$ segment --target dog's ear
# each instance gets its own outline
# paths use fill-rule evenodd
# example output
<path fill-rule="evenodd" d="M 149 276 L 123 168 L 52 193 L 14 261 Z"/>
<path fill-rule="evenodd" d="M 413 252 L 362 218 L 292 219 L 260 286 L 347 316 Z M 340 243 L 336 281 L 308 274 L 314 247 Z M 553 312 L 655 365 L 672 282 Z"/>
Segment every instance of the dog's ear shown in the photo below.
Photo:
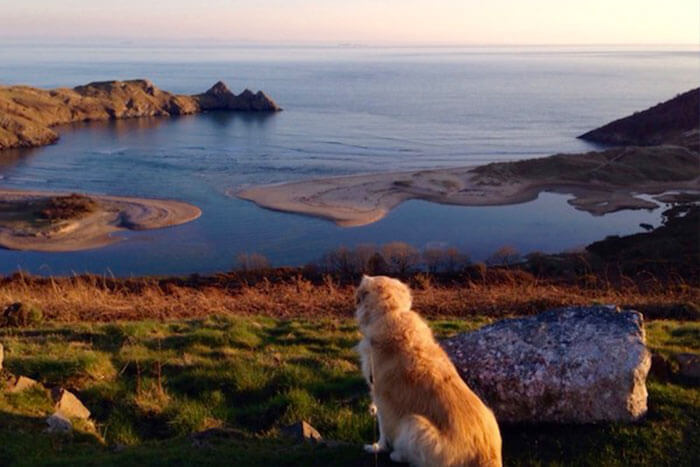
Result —
<path fill-rule="evenodd" d="M 360 285 L 368 283 L 372 281 L 374 279 L 370 276 L 365 274 L 363 274 Z"/>

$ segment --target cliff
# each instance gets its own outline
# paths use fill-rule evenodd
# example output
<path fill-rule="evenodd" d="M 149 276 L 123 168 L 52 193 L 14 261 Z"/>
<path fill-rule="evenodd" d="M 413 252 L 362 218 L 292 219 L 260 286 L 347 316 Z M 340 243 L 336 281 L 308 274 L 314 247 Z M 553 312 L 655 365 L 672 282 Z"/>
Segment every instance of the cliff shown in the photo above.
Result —
<path fill-rule="evenodd" d="M 0 86 L 0 150 L 17 147 L 33 147 L 54 143 L 60 136 L 51 127 L 72 122 L 192 114 L 209 110 L 270 112 L 282 110 L 261 91 L 255 94 L 247 89 L 238 95 L 233 94 L 221 80 L 204 93 L 195 95 L 178 95 L 159 89 L 147 80 L 95 82 L 69 89 L 65 88 L 46 90 L 25 86 Z"/>
<path fill-rule="evenodd" d="M 647 146 L 663 144 L 675 144 L 685 146 L 697 151 L 700 139 L 698 131 L 700 127 L 700 87 L 678 95 L 672 99 L 645 110 L 612 122 L 579 136 L 582 139 L 606 144 Z"/>

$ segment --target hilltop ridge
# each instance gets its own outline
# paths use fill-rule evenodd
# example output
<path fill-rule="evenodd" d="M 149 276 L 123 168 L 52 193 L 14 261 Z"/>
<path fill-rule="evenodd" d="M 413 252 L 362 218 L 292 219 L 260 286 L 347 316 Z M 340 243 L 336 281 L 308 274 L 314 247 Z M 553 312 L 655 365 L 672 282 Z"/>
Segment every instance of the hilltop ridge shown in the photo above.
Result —
<path fill-rule="evenodd" d="M 700 139 L 698 131 L 700 127 L 700 88 L 696 88 L 689 91 L 682 93 L 671 99 L 644 110 L 616 120 L 579 136 L 580 139 L 607 144 L 623 145 L 652 146 L 662 144 L 676 144 L 689 147 L 697 152 Z"/>
<path fill-rule="evenodd" d="M 221 80 L 204 93 L 193 95 L 178 95 L 160 89 L 147 79 L 93 82 L 71 88 L 61 88 L 46 90 L 28 86 L 0 86 L 0 150 L 19 147 L 34 147 L 55 143 L 60 135 L 50 127 L 73 122 L 192 114 L 212 110 L 272 112 L 282 110 L 276 103 L 261 91 L 254 93 L 247 89 L 238 95 L 232 93 Z"/>

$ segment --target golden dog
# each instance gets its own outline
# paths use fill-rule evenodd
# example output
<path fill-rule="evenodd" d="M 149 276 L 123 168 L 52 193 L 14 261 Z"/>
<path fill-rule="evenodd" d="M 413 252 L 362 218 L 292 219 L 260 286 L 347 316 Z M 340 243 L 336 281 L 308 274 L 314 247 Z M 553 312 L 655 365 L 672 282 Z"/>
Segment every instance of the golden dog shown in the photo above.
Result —
<path fill-rule="evenodd" d="M 390 456 L 392 460 L 419 466 L 501 466 L 501 438 L 497 422 L 492 412 L 466 385 L 444 351 L 435 340 L 429 327 L 411 308 L 412 300 L 409 288 L 398 280 L 381 276 L 374 277 L 364 276 L 356 292 L 356 317 L 363 337 L 358 346 L 362 365 L 362 371 L 370 386 L 373 403 L 376 408 L 380 433 L 379 444 L 364 446 L 369 452 L 393 449 Z"/>

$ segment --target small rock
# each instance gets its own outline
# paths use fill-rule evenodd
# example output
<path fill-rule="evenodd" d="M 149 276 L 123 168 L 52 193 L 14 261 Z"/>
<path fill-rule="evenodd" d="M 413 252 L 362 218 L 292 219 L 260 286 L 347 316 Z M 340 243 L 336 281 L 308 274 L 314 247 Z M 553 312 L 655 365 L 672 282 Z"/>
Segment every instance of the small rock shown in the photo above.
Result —
<path fill-rule="evenodd" d="M 63 434 L 70 433 L 73 429 L 71 421 L 60 413 L 56 412 L 47 418 L 46 421 L 48 425 L 47 432 L 52 433 L 59 433 Z"/>
<path fill-rule="evenodd" d="M 54 388 L 52 391 L 52 397 L 55 403 L 55 409 L 57 413 L 59 413 L 68 418 L 76 418 L 86 420 L 90 418 L 90 412 L 74 394 L 63 388 Z"/>
<path fill-rule="evenodd" d="M 298 442 L 309 442 L 318 443 L 324 440 L 321 435 L 312 425 L 305 421 L 300 421 L 282 429 L 282 433 L 286 436 Z"/>
<path fill-rule="evenodd" d="M 691 353 L 681 353 L 674 356 L 680 367 L 679 372 L 681 376 L 688 378 L 696 379 L 700 379 L 700 355 Z"/>
<path fill-rule="evenodd" d="M 31 388 L 39 384 L 38 382 L 30 378 L 23 376 L 18 376 L 15 378 L 11 378 L 7 387 L 7 392 L 12 393 L 18 393 Z"/>

